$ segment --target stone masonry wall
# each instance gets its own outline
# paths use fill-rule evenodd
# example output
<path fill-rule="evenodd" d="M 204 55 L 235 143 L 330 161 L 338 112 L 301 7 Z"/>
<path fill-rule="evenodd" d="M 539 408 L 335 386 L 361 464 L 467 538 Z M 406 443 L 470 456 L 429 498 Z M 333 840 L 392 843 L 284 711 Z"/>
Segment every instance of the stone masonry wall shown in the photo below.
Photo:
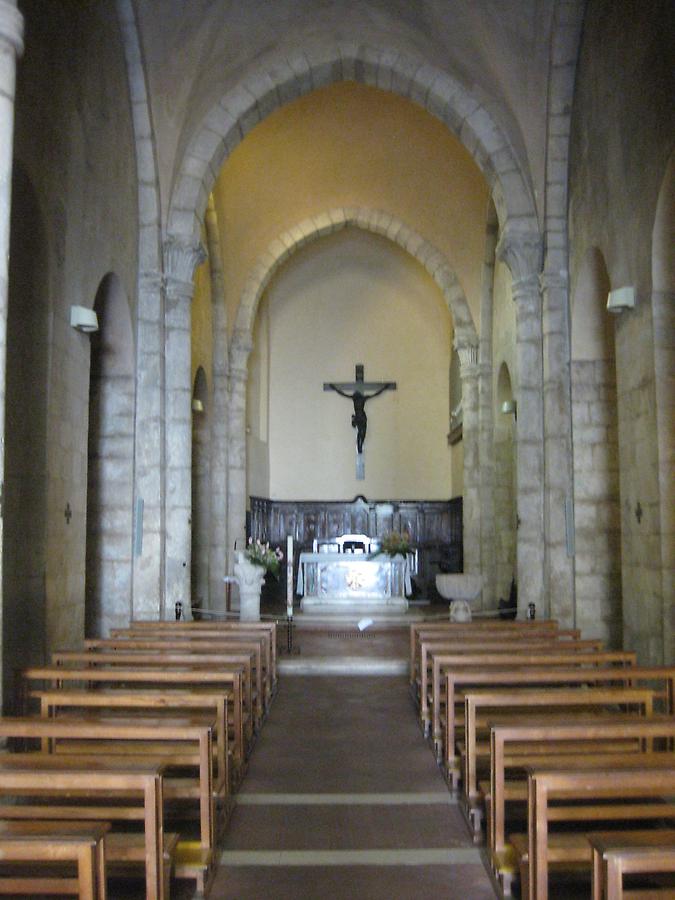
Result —
<path fill-rule="evenodd" d="M 611 647 L 620 647 L 622 639 L 621 584 L 621 518 L 620 513 L 616 383 L 613 360 L 577 361 L 572 364 L 572 409 L 574 436 L 575 577 L 576 627 L 589 636 L 600 638 Z"/>

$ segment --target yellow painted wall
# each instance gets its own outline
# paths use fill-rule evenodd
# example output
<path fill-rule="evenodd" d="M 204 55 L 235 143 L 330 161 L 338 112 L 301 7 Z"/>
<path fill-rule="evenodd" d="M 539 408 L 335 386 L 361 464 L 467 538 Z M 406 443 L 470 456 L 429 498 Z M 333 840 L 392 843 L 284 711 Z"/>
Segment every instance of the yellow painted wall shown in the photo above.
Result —
<path fill-rule="evenodd" d="M 447 444 L 449 375 L 452 329 L 450 313 L 435 283 L 414 259 L 385 238 L 351 227 L 304 247 L 281 269 L 269 287 L 269 495 L 275 499 L 349 499 L 362 492 L 367 498 L 442 499 L 457 494 L 452 485 L 451 452 Z M 353 406 L 349 400 L 323 390 L 324 381 L 352 381 L 356 363 L 364 363 L 366 380 L 398 382 L 398 389 L 367 402 L 368 430 L 365 444 L 366 480 L 355 479 L 356 431 L 350 426 Z M 257 447 L 249 456 L 249 488 L 265 482 Z M 251 363 L 254 370 L 263 356 L 258 353 Z M 259 378 L 249 367 L 251 381 Z"/>
<path fill-rule="evenodd" d="M 393 94 L 359 84 L 346 82 L 318 90 L 279 109 L 254 128 L 233 152 L 224 165 L 213 192 L 219 218 L 229 324 L 233 326 L 241 292 L 253 264 L 275 238 L 308 217 L 338 207 L 349 206 L 382 210 L 397 218 L 443 252 L 457 274 L 467 296 L 478 329 L 480 285 L 488 188 L 479 170 L 467 152 L 441 122 L 411 102 Z"/>

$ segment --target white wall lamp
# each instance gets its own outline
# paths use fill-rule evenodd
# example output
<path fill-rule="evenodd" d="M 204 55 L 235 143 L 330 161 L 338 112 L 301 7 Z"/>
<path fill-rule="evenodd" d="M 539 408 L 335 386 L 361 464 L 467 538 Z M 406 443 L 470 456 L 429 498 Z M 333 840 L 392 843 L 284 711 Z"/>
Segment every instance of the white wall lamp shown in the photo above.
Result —
<path fill-rule="evenodd" d="M 513 414 L 515 418 L 517 414 L 517 405 L 516 401 L 512 399 L 513 400 L 507 400 L 502 403 L 500 408 L 502 413 L 506 415 Z"/>
<path fill-rule="evenodd" d="M 97 332 L 99 328 L 97 315 L 94 310 L 84 307 L 74 305 L 70 307 L 70 324 L 74 329 L 83 333 L 92 333 Z"/>
<path fill-rule="evenodd" d="M 632 286 L 627 286 L 618 288 L 609 292 L 607 302 L 607 309 L 610 313 L 617 314 L 629 309 L 635 309 L 635 288 Z"/>
<path fill-rule="evenodd" d="M 198 398 L 193 398 L 191 407 L 193 412 L 200 413 L 204 413 L 204 406 L 202 400 Z"/>

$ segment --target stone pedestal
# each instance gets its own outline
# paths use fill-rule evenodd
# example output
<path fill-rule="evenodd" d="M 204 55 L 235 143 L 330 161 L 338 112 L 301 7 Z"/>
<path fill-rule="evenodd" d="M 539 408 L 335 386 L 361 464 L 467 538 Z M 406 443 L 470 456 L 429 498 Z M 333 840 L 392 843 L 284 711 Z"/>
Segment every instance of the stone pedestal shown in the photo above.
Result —
<path fill-rule="evenodd" d="M 240 621 L 260 621 L 260 607 L 261 591 L 266 575 L 266 570 L 261 566 L 251 563 L 242 552 L 238 552 L 234 568 L 234 572 L 239 588 L 240 610 Z"/>

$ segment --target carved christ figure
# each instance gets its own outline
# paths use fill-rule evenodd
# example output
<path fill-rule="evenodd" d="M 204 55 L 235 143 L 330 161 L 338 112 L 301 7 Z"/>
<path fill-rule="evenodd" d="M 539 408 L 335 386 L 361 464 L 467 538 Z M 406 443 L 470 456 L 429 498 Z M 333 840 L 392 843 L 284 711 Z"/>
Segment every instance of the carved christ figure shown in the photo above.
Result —
<path fill-rule="evenodd" d="M 356 381 L 352 383 L 324 383 L 324 390 L 332 390 L 353 402 L 354 412 L 351 419 L 352 427 L 357 429 L 357 453 L 362 454 L 367 428 L 367 418 L 365 410 L 365 405 L 367 401 L 390 389 L 396 390 L 396 382 L 365 383 L 363 379 L 363 365 L 356 365 Z"/>

